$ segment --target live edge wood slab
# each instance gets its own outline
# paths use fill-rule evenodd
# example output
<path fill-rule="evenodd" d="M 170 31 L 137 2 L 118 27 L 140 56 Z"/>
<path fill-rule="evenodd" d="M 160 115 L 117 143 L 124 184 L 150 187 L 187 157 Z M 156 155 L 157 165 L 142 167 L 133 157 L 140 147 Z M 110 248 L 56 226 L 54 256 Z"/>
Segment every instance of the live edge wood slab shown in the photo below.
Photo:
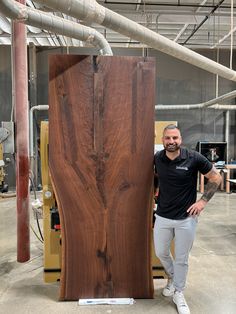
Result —
<path fill-rule="evenodd" d="M 155 64 L 153 58 L 133 57 L 123 57 L 63 55 L 54 55 L 50 57 L 49 100 L 49 167 L 59 210 L 62 232 L 62 269 L 60 295 L 59 300 L 77 300 L 81 298 L 125 297 L 142 298 L 153 298 L 153 287 L 151 263 L 151 234 L 153 166 L 154 127 L 155 78 Z"/>

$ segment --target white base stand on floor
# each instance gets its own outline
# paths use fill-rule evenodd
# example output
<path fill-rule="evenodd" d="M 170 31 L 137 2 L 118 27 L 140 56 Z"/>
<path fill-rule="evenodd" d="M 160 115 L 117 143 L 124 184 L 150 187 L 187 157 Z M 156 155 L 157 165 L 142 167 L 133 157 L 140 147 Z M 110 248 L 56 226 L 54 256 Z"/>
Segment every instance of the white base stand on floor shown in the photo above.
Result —
<path fill-rule="evenodd" d="M 78 305 L 106 305 L 130 305 L 135 303 L 134 299 L 132 298 L 95 298 L 93 299 L 79 299 L 78 301 Z"/>

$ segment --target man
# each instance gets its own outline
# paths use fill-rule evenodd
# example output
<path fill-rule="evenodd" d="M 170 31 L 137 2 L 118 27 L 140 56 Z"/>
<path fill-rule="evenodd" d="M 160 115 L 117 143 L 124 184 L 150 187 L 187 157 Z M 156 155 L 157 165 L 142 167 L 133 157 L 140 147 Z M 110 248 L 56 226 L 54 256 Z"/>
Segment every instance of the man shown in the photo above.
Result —
<path fill-rule="evenodd" d="M 189 150 L 181 146 L 182 140 L 180 130 L 175 125 L 171 124 L 164 128 L 162 139 L 164 150 L 156 153 L 154 159 L 155 167 L 155 171 L 158 181 L 158 186 L 159 190 L 158 197 L 158 201 L 154 231 L 154 237 L 155 251 L 161 262 L 168 276 L 168 282 L 163 291 L 163 296 L 173 296 L 173 301 L 176 305 L 179 314 L 189 314 L 190 311 L 183 294 L 185 286 L 188 267 L 188 258 L 193 243 L 198 217 L 207 203 L 212 197 L 216 191 L 221 181 L 221 176 L 212 164 L 203 156 L 197 152 Z M 204 193 L 197 202 L 197 184 L 198 170 L 208 179 Z M 175 259 L 173 260 L 170 251 L 171 240 L 175 238 Z"/>

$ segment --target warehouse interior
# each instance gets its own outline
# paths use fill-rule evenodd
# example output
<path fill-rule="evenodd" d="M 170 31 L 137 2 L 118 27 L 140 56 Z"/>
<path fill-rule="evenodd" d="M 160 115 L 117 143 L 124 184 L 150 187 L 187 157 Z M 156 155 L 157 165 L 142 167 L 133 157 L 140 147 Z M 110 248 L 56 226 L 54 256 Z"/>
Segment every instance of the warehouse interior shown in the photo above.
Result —
<path fill-rule="evenodd" d="M 56 197 L 49 203 L 45 196 L 44 186 L 49 186 L 47 159 L 42 167 L 43 151 L 47 153 L 48 138 L 42 140 L 42 122 L 48 123 L 49 96 L 49 58 L 54 55 L 104 56 L 150 58 L 155 61 L 155 98 L 153 119 L 156 136 L 153 143 L 153 150 L 161 145 L 161 130 L 157 127 L 173 122 L 181 129 L 184 146 L 205 155 L 212 162 L 216 164 L 222 178 L 222 184 L 199 218 L 196 239 L 190 254 L 189 271 L 185 295 L 192 313 L 234 314 L 236 310 L 236 225 L 235 221 L 236 181 L 236 61 L 235 53 L 236 39 L 236 4 L 234 0 L 161 0 L 84 1 L 22 0 L 2 0 L 0 11 L 0 191 L 0 312 L 5 313 L 44 313 L 144 313 L 178 313 L 171 299 L 161 295 L 167 278 L 159 262 L 152 256 L 154 295 L 153 299 L 137 298 L 133 305 L 101 305 L 79 306 L 77 301 L 65 302 L 58 301 L 60 282 L 60 230 L 55 229 L 50 243 L 46 241 L 48 234 L 52 237 L 51 221 L 46 219 L 45 211 L 52 208 Z M 26 253 L 19 249 L 22 215 L 28 220 L 29 243 L 23 243 Z M 28 188 L 27 197 L 29 205 L 22 205 L 22 187 L 25 183 Z M 25 170 L 17 156 L 26 153 L 29 164 Z M 203 193 L 205 183 L 199 174 L 198 197 Z M 51 274 L 45 272 L 45 255 L 48 263 L 54 270 Z M 24 65 L 17 63 L 23 60 L 27 61 Z M 50 253 L 50 249 L 55 249 L 54 255 Z"/>

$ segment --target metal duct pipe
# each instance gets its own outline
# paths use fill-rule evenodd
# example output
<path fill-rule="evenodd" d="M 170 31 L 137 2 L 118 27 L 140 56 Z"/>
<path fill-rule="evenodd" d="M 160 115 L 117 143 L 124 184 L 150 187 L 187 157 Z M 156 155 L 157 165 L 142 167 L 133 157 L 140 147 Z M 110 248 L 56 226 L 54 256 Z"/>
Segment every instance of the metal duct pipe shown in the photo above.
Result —
<path fill-rule="evenodd" d="M 228 147 L 230 144 L 230 112 L 228 109 L 225 114 L 225 141 L 227 144 L 227 153 L 226 160 L 227 158 L 226 162 L 228 163 L 229 153 L 229 147 Z"/>
<path fill-rule="evenodd" d="M 216 104 L 207 108 L 211 109 L 226 110 L 236 110 L 236 105 L 226 105 L 220 104 L 222 105 L 218 104 Z"/>
<path fill-rule="evenodd" d="M 155 110 L 168 110 L 187 109 L 199 109 L 208 107 L 209 108 L 215 109 L 226 110 L 229 108 L 231 108 L 228 110 L 234 110 L 236 109 L 236 105 L 221 105 L 217 104 L 225 101 L 236 97 L 236 90 L 230 92 L 213 99 L 204 103 L 196 104 L 192 104 L 172 105 L 157 105 L 155 106 Z"/>
<path fill-rule="evenodd" d="M 34 158 L 33 143 L 33 112 L 36 110 L 47 110 L 49 109 L 49 105 L 39 105 L 31 107 L 29 117 L 29 133 L 30 149 L 30 157 L 31 159 Z"/>
<path fill-rule="evenodd" d="M 180 109 L 184 110 L 196 109 L 198 108 L 190 108 L 188 107 L 192 105 L 186 105 L 182 104 L 184 105 L 165 105 L 157 105 L 155 106 L 155 110 L 182 110 Z M 230 105 L 220 104 L 217 104 L 207 107 L 207 109 L 221 110 L 225 111 L 230 110 L 236 110 L 236 105 Z M 176 108 L 171 108 L 174 106 Z M 204 107 L 203 108 L 204 110 Z"/>
<path fill-rule="evenodd" d="M 209 72 L 216 74 L 228 80 L 236 81 L 236 72 L 187 48 L 180 45 L 142 26 L 137 23 L 126 18 L 100 5 L 94 0 L 72 0 L 68 1 L 60 0 L 37 0 L 37 2 L 74 17 L 82 20 L 86 23 L 97 23 L 138 41 L 145 44 L 150 47 L 189 63 Z"/>
<path fill-rule="evenodd" d="M 2 0 L 1 2 L 0 11 L 6 16 L 14 20 L 30 25 L 60 34 L 66 36 L 88 42 L 93 45 L 99 48 L 99 53 L 102 55 L 112 55 L 112 51 L 109 44 L 103 36 L 97 31 L 89 27 L 51 15 L 47 13 L 28 7 L 24 5 L 20 4 L 13 0 Z"/>

